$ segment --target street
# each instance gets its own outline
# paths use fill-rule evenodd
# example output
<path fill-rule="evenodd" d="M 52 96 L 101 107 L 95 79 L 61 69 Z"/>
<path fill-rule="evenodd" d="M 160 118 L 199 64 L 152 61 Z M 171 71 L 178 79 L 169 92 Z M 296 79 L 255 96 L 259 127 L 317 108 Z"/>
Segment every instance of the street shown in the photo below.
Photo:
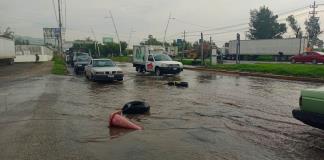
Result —
<path fill-rule="evenodd" d="M 0 159 L 7 160 L 75 159 L 80 160 L 96 159 L 101 160 L 113 159 L 126 160 L 132 159 L 137 160 L 162 160 L 231 159 L 257 160 L 262 159 L 320 159 L 324 157 L 324 136 L 323 131 L 307 126 L 292 118 L 291 111 L 299 106 L 298 102 L 300 90 L 306 88 L 314 88 L 324 84 L 251 77 L 243 77 L 218 73 L 186 70 L 179 76 L 173 77 L 155 77 L 151 75 L 136 73 L 131 64 L 125 63 L 118 64 L 123 70 L 125 74 L 124 82 L 104 83 L 89 82 L 84 76 L 58 76 L 50 74 L 51 62 L 37 64 L 17 64 L 10 66 L 1 66 L 0 77 Z M 133 100 L 144 100 L 151 105 L 151 114 L 131 117 L 133 121 L 145 128 L 141 131 L 132 131 L 108 127 L 108 118 L 109 114 L 121 108 L 126 103 Z M 189 88 L 180 88 L 164 85 L 169 81 L 189 81 Z"/>

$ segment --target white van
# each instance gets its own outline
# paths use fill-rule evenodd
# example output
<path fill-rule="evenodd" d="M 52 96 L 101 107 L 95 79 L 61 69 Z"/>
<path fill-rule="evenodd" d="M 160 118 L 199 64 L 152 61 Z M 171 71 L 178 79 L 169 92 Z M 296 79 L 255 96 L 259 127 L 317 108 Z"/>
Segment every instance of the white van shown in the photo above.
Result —
<path fill-rule="evenodd" d="M 133 67 L 135 67 L 137 72 L 153 72 L 158 76 L 160 76 L 164 74 L 178 74 L 183 71 L 183 65 L 181 62 L 173 61 L 171 57 L 167 55 L 167 54 L 162 46 L 157 46 L 142 45 L 138 46 L 134 46 L 133 49 Z"/>

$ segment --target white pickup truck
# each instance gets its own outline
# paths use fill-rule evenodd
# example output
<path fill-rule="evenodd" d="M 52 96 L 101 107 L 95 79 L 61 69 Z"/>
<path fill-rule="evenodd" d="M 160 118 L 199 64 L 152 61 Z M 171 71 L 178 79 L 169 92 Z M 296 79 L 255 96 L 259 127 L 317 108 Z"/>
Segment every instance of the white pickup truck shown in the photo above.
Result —
<path fill-rule="evenodd" d="M 159 46 L 141 45 L 139 46 L 134 46 L 133 49 L 133 67 L 135 67 L 137 72 L 153 72 L 158 76 L 160 76 L 164 74 L 178 74 L 183 71 L 183 65 L 181 62 L 173 61 L 166 53 L 163 47 Z"/>

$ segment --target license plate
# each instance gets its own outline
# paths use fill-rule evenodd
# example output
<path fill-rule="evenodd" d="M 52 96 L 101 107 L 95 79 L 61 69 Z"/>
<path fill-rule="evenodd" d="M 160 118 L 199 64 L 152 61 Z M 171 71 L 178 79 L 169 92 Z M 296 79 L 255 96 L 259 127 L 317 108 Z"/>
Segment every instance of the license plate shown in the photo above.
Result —
<path fill-rule="evenodd" d="M 177 68 L 173 68 L 173 70 L 177 70 Z"/>
<path fill-rule="evenodd" d="M 114 78 L 114 75 L 108 75 L 108 78 Z"/>

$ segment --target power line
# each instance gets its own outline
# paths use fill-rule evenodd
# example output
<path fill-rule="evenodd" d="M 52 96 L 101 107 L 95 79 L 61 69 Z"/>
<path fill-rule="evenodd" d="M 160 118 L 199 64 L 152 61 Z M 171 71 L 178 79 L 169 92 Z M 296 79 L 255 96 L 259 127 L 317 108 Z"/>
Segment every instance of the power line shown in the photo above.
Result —
<path fill-rule="evenodd" d="M 186 33 L 193 33 L 206 32 L 216 30 L 222 30 L 230 28 L 233 28 L 249 24 L 245 22 L 246 23 L 242 23 L 231 25 L 220 27 L 214 28 L 203 30 L 198 31 L 198 30 L 196 31 L 192 31 Z M 300 8 L 290 10 L 285 12 L 279 13 L 277 14 L 278 16 L 283 15 L 294 12 L 304 9 L 305 9 L 309 6 L 305 6 L 303 7 L 298 7 Z"/>
<path fill-rule="evenodd" d="M 59 24 L 57 15 L 56 10 L 56 6 L 54 0 L 52 0 L 53 10 L 54 8 L 55 19 L 58 25 L 58 22 Z"/>
<path fill-rule="evenodd" d="M 188 24 L 194 26 L 196 26 L 202 28 L 211 28 L 209 27 L 208 27 L 196 24 L 192 23 L 182 20 L 178 19 L 179 18 L 175 18 L 173 19 L 179 22 L 184 24 Z"/>
<path fill-rule="evenodd" d="M 64 24 L 66 25 L 64 25 L 66 29 L 67 25 L 67 2 L 68 1 L 64 0 L 65 6 L 64 4 L 65 8 L 64 6 L 65 10 L 64 17 L 65 23 Z"/>

